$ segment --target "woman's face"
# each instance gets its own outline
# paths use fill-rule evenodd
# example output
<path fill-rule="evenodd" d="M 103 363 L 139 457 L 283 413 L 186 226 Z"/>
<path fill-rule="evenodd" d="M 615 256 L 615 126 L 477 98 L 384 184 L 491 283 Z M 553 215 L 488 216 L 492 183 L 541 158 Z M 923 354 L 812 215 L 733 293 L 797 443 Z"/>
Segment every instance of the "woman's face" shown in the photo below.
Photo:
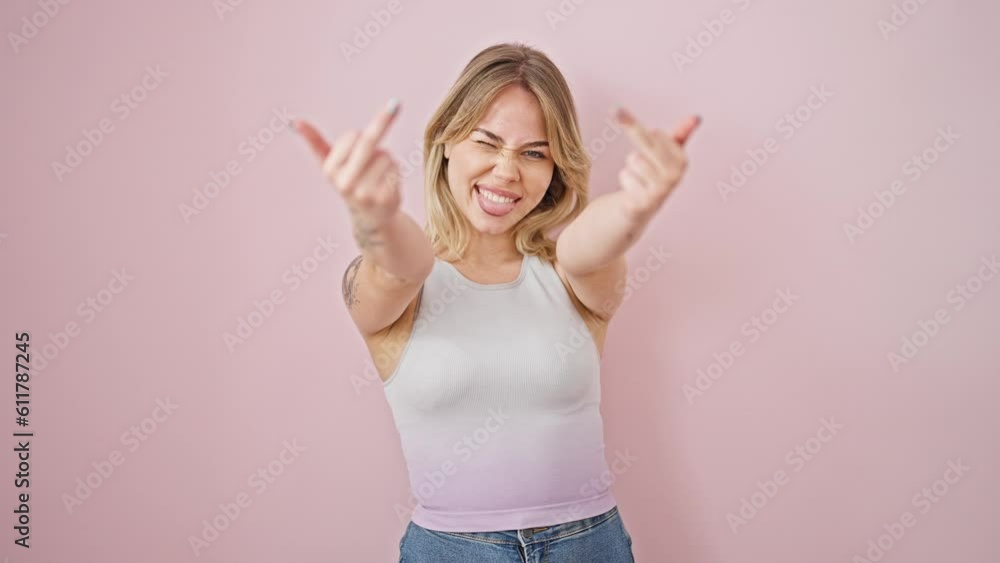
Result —
<path fill-rule="evenodd" d="M 447 165 L 447 178 L 452 195 L 465 216 L 478 231 L 485 234 L 502 234 L 533 210 L 542 199 L 552 179 L 554 164 L 548 144 L 542 110 L 535 96 L 519 85 L 513 85 L 501 90 L 471 134 L 459 143 L 445 145 L 445 156 L 449 159 Z"/>

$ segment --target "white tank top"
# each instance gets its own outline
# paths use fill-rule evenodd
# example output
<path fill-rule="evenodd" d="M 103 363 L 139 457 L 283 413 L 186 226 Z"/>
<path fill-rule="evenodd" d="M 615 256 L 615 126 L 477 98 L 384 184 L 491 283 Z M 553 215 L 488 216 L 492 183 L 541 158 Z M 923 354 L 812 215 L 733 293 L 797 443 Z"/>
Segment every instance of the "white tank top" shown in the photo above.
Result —
<path fill-rule="evenodd" d="M 590 332 L 551 263 L 537 256 L 523 256 L 519 278 L 506 284 L 480 284 L 467 279 L 452 265 L 438 258 L 424 285 L 413 329 L 396 369 L 383 386 L 400 438 L 415 502 L 411 521 L 429 529 L 458 532 L 485 532 L 548 526 L 598 515 L 617 505 L 608 484 L 610 475 L 604 455 L 603 426 L 600 410 L 600 355 Z"/>

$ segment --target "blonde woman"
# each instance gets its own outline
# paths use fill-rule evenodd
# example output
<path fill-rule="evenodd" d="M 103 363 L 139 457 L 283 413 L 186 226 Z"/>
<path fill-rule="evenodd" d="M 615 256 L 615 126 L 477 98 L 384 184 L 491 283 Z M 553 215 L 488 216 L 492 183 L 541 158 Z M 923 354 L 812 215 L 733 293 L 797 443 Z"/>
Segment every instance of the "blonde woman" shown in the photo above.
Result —
<path fill-rule="evenodd" d="M 500 44 L 484 49 L 468 63 L 427 126 L 423 143 L 426 225 L 422 228 L 402 211 L 398 165 L 378 144 L 400 111 L 394 100 L 362 132 L 347 131 L 330 146 L 311 124 L 297 120 L 296 127 L 320 158 L 325 177 L 336 187 L 350 209 L 359 255 L 348 265 L 343 278 L 344 302 L 378 369 L 399 434 L 416 503 L 400 545 L 400 560 L 408 563 L 633 562 L 631 543 L 609 484 L 600 407 L 600 360 L 609 323 L 620 302 L 627 269 L 625 255 L 681 178 L 687 162 L 682 146 L 700 120 L 692 116 L 671 135 L 641 126 L 626 110 L 615 115 L 634 147 L 618 177 L 622 188 L 589 202 L 590 159 L 584 149 L 573 99 L 563 75 L 546 55 L 524 44 Z M 556 241 L 548 233 L 564 226 Z"/>

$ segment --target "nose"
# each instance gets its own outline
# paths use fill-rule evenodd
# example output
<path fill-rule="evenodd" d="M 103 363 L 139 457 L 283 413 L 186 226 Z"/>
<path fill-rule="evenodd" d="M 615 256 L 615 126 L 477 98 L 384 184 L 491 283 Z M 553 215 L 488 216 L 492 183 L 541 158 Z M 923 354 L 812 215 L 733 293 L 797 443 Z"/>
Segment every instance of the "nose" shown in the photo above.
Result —
<path fill-rule="evenodd" d="M 519 170 L 513 158 L 508 158 L 506 149 L 498 152 L 497 162 L 494 167 L 494 173 L 495 177 L 506 182 L 516 182 L 519 178 Z"/>

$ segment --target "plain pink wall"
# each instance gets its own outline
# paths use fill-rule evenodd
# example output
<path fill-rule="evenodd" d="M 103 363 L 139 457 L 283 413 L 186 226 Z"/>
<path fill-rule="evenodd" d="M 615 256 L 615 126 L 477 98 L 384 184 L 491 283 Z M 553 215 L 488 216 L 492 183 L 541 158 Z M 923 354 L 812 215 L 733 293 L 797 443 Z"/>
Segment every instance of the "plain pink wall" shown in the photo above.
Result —
<path fill-rule="evenodd" d="M 356 253 L 344 208 L 301 139 L 284 129 L 259 150 L 240 145 L 282 111 L 316 120 L 329 135 L 360 126 L 392 95 L 402 99 L 402 114 L 386 142 L 402 161 L 416 153 L 427 119 L 472 54 L 497 41 L 525 41 L 549 53 L 570 81 L 594 158 L 593 195 L 613 190 L 630 143 L 604 122 L 611 104 L 624 103 L 648 126 L 670 129 L 690 112 L 705 117 L 689 146 L 689 173 L 629 256 L 633 290 L 613 324 L 602 365 L 607 452 L 636 458 L 613 485 L 640 561 L 815 563 L 856 561 L 882 539 L 884 562 L 998 561 L 996 395 L 1000 387 L 1000 279 L 981 263 L 1000 253 L 1000 199 L 993 170 L 998 137 L 996 3 L 980 1 L 775 2 L 408 2 L 246 2 L 220 13 L 221 2 L 70 2 L 49 18 L 36 0 L 2 3 L 3 190 L 0 208 L 3 362 L 14 364 L 14 333 L 32 332 L 30 551 L 14 546 L 15 439 L 3 453 L 3 549 L 10 562 L 393 562 L 405 522 L 393 509 L 408 504 L 406 474 L 389 410 L 377 384 L 356 387 L 371 362 L 340 301 L 341 272 Z M 188 540 L 238 498 L 249 504 L 196 558 Z M 277 291 L 280 302 L 246 341 L 228 348 L 223 336 Z M 103 122 L 109 131 L 78 166 L 58 177 L 52 166 Z M 919 331 L 921 320 L 933 335 L 895 371 L 888 357 Z M 404 208 L 424 222 L 419 170 L 406 178 Z M 866 207 L 879 214 L 877 191 L 894 200 L 857 237 L 844 233 Z M 236 171 L 216 197 L 198 203 L 194 194 L 229 165 Z M 65 499 L 86 493 L 76 479 L 98 483 L 97 467 L 114 471 L 69 511 Z M 14 433 L 13 373 L 9 370 L 4 428 Z M 366 26 L 377 35 L 348 58 L 343 50 Z M 752 174 L 734 193 L 720 187 L 742 165 Z M 670 255 L 656 271 L 643 269 L 654 248 Z M 786 289 L 797 297 L 791 306 L 767 311 Z M 278 474 L 270 483 L 247 478 L 267 467 Z M 757 316 L 772 323 L 757 335 L 749 328 Z M 319 267 L 294 283 L 294 266 Z M 179 205 L 208 204 L 185 219 Z M 951 291 L 971 281 L 973 300 Z M 121 95 L 143 97 L 125 112 Z M 729 346 L 742 346 L 743 354 L 726 361 Z M 937 161 L 915 173 L 924 153 Z M 34 33 L 22 18 L 44 22 Z M 829 434 L 823 420 L 843 427 Z"/>

